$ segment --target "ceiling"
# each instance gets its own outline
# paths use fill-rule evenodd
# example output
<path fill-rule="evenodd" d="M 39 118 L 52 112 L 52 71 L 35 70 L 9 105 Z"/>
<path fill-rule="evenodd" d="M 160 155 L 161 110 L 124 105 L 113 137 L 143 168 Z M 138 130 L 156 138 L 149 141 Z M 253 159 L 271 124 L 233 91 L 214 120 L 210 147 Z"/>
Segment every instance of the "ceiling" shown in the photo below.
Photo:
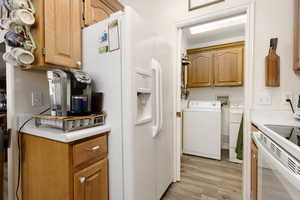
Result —
<path fill-rule="evenodd" d="M 215 30 L 193 35 L 190 33 L 189 28 L 185 28 L 183 31 L 183 33 L 187 39 L 189 44 L 200 43 L 205 43 L 213 41 L 221 40 L 235 37 L 244 36 L 245 34 L 245 27 L 242 23 L 241 25 L 237 25 L 224 28 Z"/>

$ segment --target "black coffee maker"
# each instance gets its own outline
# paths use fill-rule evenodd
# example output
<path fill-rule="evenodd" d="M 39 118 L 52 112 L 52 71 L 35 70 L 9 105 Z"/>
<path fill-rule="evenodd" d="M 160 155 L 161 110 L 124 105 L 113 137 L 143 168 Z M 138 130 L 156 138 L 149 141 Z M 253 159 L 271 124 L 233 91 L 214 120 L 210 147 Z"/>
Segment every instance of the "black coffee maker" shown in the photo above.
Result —
<path fill-rule="evenodd" d="M 67 105 L 70 109 L 68 111 L 68 115 L 71 116 L 78 116 L 87 115 L 91 114 L 92 94 L 92 80 L 88 73 L 77 70 L 76 70 L 65 71 L 68 75 L 69 79 L 67 84 L 68 88 L 67 93 Z"/>

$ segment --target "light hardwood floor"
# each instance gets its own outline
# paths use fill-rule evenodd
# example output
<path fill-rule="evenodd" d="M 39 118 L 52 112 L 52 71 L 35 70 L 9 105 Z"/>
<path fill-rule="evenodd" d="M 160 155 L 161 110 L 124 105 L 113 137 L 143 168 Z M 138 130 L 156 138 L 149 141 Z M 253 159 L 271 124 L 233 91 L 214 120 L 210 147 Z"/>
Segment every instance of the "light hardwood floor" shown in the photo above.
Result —
<path fill-rule="evenodd" d="M 242 165 L 229 162 L 227 156 L 229 152 L 222 152 L 222 161 L 218 161 L 194 156 L 185 155 L 182 157 L 181 182 L 173 184 L 162 199 L 163 200 L 242 200 Z"/>

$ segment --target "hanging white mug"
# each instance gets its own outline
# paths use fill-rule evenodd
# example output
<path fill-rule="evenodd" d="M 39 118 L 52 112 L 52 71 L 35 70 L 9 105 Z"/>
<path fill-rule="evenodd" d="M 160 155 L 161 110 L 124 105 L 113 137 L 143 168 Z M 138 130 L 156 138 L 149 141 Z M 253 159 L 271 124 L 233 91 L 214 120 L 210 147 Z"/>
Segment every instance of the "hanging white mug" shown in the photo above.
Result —
<path fill-rule="evenodd" d="M 11 18 L 14 23 L 16 23 L 20 25 L 25 25 L 30 26 L 34 24 L 35 22 L 35 18 L 33 14 L 29 11 L 25 9 L 16 9 L 18 10 L 13 10 L 11 13 Z"/>
<path fill-rule="evenodd" d="M 5 36 L 8 31 L 6 30 L 0 30 L 0 43 L 1 43 L 5 42 Z"/>
<path fill-rule="evenodd" d="M 11 53 L 16 60 L 18 65 L 29 65 L 33 63 L 34 61 L 34 56 L 31 52 L 21 48 L 15 48 L 11 50 Z"/>
<path fill-rule="evenodd" d="M 28 1 L 26 0 L 12 0 L 11 3 L 11 7 L 14 9 L 27 8 L 25 9 L 29 8 Z"/>
<path fill-rule="evenodd" d="M 7 52 L 3 54 L 3 60 L 8 63 L 14 66 L 17 66 L 18 64 L 16 58 L 10 53 L 12 52 Z"/>

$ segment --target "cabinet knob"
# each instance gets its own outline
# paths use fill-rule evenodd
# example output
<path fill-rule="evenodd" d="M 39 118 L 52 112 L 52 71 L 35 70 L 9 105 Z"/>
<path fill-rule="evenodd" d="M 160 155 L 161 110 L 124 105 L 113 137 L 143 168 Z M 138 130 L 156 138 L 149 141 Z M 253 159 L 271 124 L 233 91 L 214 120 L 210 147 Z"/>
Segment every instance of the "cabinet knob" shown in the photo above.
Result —
<path fill-rule="evenodd" d="M 76 63 L 79 67 L 80 66 L 82 65 L 81 61 L 77 61 Z"/>
<path fill-rule="evenodd" d="M 81 183 L 84 183 L 86 179 L 85 177 L 82 177 L 79 179 Z"/>

